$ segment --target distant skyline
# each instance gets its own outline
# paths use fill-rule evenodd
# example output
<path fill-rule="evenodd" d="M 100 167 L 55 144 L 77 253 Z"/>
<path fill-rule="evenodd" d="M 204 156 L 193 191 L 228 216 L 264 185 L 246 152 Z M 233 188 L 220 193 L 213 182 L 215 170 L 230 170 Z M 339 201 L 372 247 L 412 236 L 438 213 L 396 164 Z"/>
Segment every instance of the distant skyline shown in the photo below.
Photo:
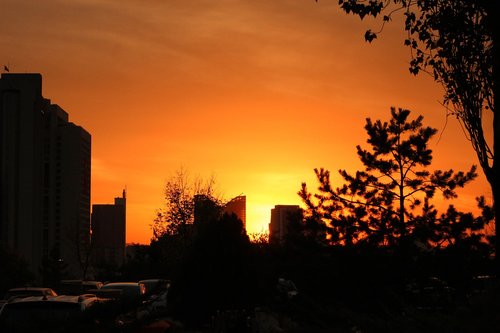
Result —
<path fill-rule="evenodd" d="M 464 170 L 477 163 L 476 156 L 455 118 L 446 119 L 442 105 L 442 88 L 426 75 L 413 76 L 408 72 L 409 50 L 403 46 L 405 33 L 401 22 L 396 19 L 385 27 L 383 33 L 370 45 L 362 38 L 366 29 L 379 27 L 380 21 L 361 20 L 340 11 L 336 1 L 257 0 L 253 1 L 223 0 L 182 0 L 141 2 L 126 0 L 118 2 L 109 0 L 37 1 L 2 0 L 0 27 L 0 60 L 12 73 L 25 72 L 42 73 L 44 94 L 71 114 L 71 118 L 92 134 L 92 203 L 105 203 L 127 186 L 127 242 L 149 243 L 155 210 L 162 207 L 164 182 L 183 166 L 193 178 L 215 176 L 217 187 L 226 200 L 244 193 L 247 199 L 247 231 L 253 232 L 267 231 L 272 207 L 279 204 L 292 205 L 301 204 L 297 192 L 304 180 L 312 190 L 317 185 L 313 169 L 320 166 L 329 169 L 337 182 L 336 170 L 345 169 L 353 171 L 361 167 L 354 146 L 366 144 L 365 118 L 388 120 L 391 106 L 406 108 L 424 116 L 424 124 L 437 128 L 439 132 L 431 143 L 434 154 L 433 168 Z M 491 203 L 490 188 L 480 170 L 479 177 L 473 184 L 459 191 L 458 207 L 473 210 L 476 196 L 485 195 Z"/>

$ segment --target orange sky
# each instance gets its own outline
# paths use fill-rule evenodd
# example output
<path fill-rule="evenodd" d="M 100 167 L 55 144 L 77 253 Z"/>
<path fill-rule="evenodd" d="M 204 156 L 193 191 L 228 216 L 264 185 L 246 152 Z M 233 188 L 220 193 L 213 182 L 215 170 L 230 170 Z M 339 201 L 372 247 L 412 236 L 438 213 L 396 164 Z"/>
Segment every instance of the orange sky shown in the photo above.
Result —
<path fill-rule="evenodd" d="M 14 72 L 40 72 L 43 76 L 43 94 L 68 112 L 72 121 L 82 126 L 92 134 L 92 203 L 110 203 L 127 186 L 127 242 L 149 243 L 151 235 L 150 225 L 156 209 L 162 206 L 162 191 L 166 180 L 181 167 L 188 169 L 192 177 L 208 178 L 214 173 L 220 191 L 227 199 L 243 193 L 247 196 L 247 230 L 252 233 L 267 230 L 271 208 L 277 204 L 301 204 L 297 193 L 303 180 L 313 189 L 316 184 L 313 167 L 326 167 L 335 175 L 338 168 L 353 170 L 360 167 L 355 150 L 357 144 L 365 145 L 364 118 L 388 119 L 390 106 L 403 107 L 423 115 L 425 124 L 444 130 L 440 142 L 436 138 L 431 144 L 434 151 L 434 167 L 464 169 L 477 162 L 473 151 L 454 118 L 446 124 L 445 112 L 439 103 L 442 89 L 425 75 L 414 77 L 408 72 L 409 50 L 403 47 L 404 33 L 401 22 L 393 21 L 375 43 L 367 44 L 363 38 L 364 31 L 379 24 L 343 14 L 334 0 L 254 0 L 250 1 L 224 0 L 115 1 L 111 0 L 2 0 L 0 15 L 0 60 Z M 461 192 L 457 205 L 466 210 L 474 206 L 473 197 L 484 195 L 491 199 L 489 187 L 482 173 L 477 181 Z"/>

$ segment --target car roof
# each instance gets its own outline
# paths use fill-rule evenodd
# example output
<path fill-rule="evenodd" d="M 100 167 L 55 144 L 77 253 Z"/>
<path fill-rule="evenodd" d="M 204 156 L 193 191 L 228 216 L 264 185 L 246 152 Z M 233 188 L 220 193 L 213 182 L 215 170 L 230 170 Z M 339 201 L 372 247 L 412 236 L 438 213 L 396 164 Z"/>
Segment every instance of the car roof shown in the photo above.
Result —
<path fill-rule="evenodd" d="M 43 287 L 20 287 L 16 288 L 12 288 L 7 291 L 42 291 L 51 290 L 51 288 Z"/>
<path fill-rule="evenodd" d="M 82 284 L 99 284 L 103 283 L 101 281 L 89 280 L 63 280 L 62 279 L 61 284 L 68 284 L 72 285 L 77 284 L 77 285 Z"/>
<path fill-rule="evenodd" d="M 143 283 L 148 282 L 169 282 L 169 280 L 168 279 L 164 279 L 159 278 L 155 279 L 148 279 L 140 280 L 139 282 Z"/>
<path fill-rule="evenodd" d="M 140 284 L 137 282 L 111 282 L 113 283 L 108 283 L 102 286 L 101 288 L 107 287 L 108 288 L 110 286 L 116 287 L 121 286 L 137 286 Z"/>
<path fill-rule="evenodd" d="M 52 303 L 77 303 L 75 304 L 81 303 L 90 299 L 96 299 L 96 296 L 92 294 L 85 294 L 78 296 L 69 295 L 49 296 L 31 296 L 23 298 L 14 299 L 8 303 L 10 304 L 15 303 L 45 302 Z"/>

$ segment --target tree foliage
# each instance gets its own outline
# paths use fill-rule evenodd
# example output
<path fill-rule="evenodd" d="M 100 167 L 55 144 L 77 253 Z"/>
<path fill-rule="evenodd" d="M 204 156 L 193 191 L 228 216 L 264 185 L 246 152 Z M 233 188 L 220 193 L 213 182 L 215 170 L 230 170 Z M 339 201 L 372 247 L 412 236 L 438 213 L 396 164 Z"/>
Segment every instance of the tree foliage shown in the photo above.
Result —
<path fill-rule="evenodd" d="M 257 291 L 256 287 L 251 254 L 251 243 L 241 220 L 234 214 L 224 214 L 199 225 L 198 232 L 182 266 L 181 273 L 178 279 L 177 284 L 172 296 L 176 311 L 176 315 L 183 319 L 198 322 L 202 322 L 216 313 L 217 310 L 242 309 L 253 306 L 253 300 Z"/>
<path fill-rule="evenodd" d="M 492 23 L 493 1 L 475 0 L 457 0 L 453 1 L 441 0 L 339 0 L 340 7 L 347 13 L 353 13 L 362 19 L 368 15 L 375 17 L 382 16 L 382 28 L 376 32 L 369 30 L 365 33 L 365 40 L 372 42 L 382 30 L 385 23 L 391 21 L 395 12 L 404 12 L 404 27 L 407 33 L 404 43 L 412 50 L 409 71 L 415 75 L 422 71 L 431 74 L 436 81 L 442 84 L 445 92 L 444 101 L 447 110 L 461 122 L 477 154 L 479 162 L 491 186 L 495 185 L 493 167 L 494 154 L 486 139 L 483 129 L 483 112 L 487 109 L 494 112 L 493 34 Z"/>
<path fill-rule="evenodd" d="M 437 130 L 423 125 L 421 116 L 409 120 L 410 110 L 391 108 L 391 118 L 388 122 L 376 121 L 367 118 L 365 127 L 368 137 L 369 150 L 357 145 L 358 156 L 365 169 L 352 174 L 344 170 L 338 170 L 345 183 L 341 187 L 334 188 L 331 183 L 329 170 L 323 169 L 314 169 L 319 182 L 318 193 L 312 195 L 304 182 L 299 193 L 307 207 L 306 215 L 310 218 L 322 221 L 328 226 L 329 240 L 332 244 L 343 244 L 349 246 L 361 241 L 376 245 L 396 245 L 408 240 L 415 230 L 425 230 L 429 228 L 443 237 L 446 223 L 462 223 L 464 230 L 480 230 L 483 226 L 482 220 L 469 219 L 469 215 L 459 214 L 453 207 L 440 219 L 439 226 L 442 230 L 431 225 L 435 223 L 437 214 L 429 202 L 438 192 L 446 199 L 457 197 L 456 189 L 464 186 L 476 177 L 476 167 L 472 166 L 468 172 L 448 170 L 428 171 L 432 161 L 432 151 L 428 146 L 428 142 L 435 134 Z M 430 236 L 425 240 L 441 241 Z M 486 207 L 483 199 L 479 202 Z M 424 221 L 429 222 L 424 228 Z M 448 237 L 451 242 L 451 231 Z M 461 238 L 462 234 L 453 238 Z"/>
<path fill-rule="evenodd" d="M 491 255 L 491 235 L 487 235 L 485 231 L 485 226 L 489 225 L 494 218 L 494 214 L 492 208 L 486 204 L 484 197 L 479 197 L 477 200 L 477 206 L 481 211 L 481 215 L 475 216 L 469 212 L 459 212 L 454 205 L 450 205 L 445 212 L 439 214 L 436 208 L 426 200 L 423 207 L 421 216 L 415 216 L 415 229 L 413 233 L 413 240 L 425 248 L 430 248 L 441 249 L 449 246 L 462 248 L 469 247 L 469 250 L 484 250 Z M 482 246 L 482 249 L 477 248 Z M 489 240 L 489 242 L 484 241 Z"/>
<path fill-rule="evenodd" d="M 213 177 L 205 181 L 198 179 L 191 181 L 188 172 L 181 167 L 166 183 L 164 192 L 165 206 L 157 211 L 155 220 L 151 226 L 153 231 L 153 239 L 157 239 L 164 235 L 175 235 L 185 233 L 187 226 L 193 224 L 194 220 L 194 215 L 195 203 L 194 199 L 196 195 L 202 195 L 216 205 L 221 205 L 222 201 L 216 193 L 215 186 L 215 178 Z"/>

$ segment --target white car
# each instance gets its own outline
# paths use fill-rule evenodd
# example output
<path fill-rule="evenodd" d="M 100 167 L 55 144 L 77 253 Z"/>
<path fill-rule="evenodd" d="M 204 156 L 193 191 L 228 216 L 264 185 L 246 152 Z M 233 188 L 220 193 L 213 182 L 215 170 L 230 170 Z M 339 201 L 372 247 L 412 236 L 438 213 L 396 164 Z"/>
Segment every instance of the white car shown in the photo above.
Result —
<path fill-rule="evenodd" d="M 83 295 L 79 296 L 30 296 L 22 298 L 13 298 L 5 303 L 0 312 L 0 331 L 5 332 L 69 332 L 78 329 L 87 328 L 91 331 L 95 323 L 90 315 L 89 309 L 98 303 L 98 298 L 94 295 Z"/>

